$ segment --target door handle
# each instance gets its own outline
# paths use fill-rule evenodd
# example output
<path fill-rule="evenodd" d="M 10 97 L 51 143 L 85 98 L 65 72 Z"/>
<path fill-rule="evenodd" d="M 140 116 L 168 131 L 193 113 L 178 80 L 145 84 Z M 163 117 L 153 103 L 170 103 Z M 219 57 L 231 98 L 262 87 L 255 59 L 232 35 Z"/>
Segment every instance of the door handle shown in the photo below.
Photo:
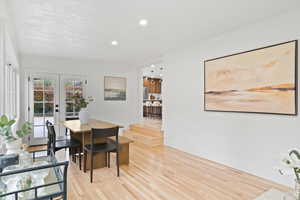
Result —
<path fill-rule="evenodd" d="M 55 112 L 59 112 L 59 105 L 57 103 L 55 106 Z"/>

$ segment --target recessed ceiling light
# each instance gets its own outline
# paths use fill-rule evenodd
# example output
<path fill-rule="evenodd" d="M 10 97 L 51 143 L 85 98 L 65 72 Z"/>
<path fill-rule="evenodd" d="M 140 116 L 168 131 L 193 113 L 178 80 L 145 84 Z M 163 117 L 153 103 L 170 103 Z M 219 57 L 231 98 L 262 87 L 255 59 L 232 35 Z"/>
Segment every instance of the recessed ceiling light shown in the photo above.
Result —
<path fill-rule="evenodd" d="M 111 45 L 116 46 L 118 45 L 118 41 L 114 40 L 111 42 Z"/>
<path fill-rule="evenodd" d="M 152 64 L 151 67 L 154 68 L 156 66 Z"/>
<path fill-rule="evenodd" d="M 146 27 L 148 25 L 148 21 L 146 19 L 142 19 L 139 21 L 139 25 L 143 27 Z"/>
<path fill-rule="evenodd" d="M 161 77 L 164 75 L 160 74 Z"/>

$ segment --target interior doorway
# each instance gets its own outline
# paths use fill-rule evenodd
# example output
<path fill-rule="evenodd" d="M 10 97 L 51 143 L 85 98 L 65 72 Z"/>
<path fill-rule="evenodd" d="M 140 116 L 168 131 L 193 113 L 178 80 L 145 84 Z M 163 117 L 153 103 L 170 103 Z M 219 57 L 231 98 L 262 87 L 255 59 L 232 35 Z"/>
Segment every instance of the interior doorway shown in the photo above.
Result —
<path fill-rule="evenodd" d="M 143 104 L 143 124 L 153 127 L 153 128 L 161 130 L 162 128 L 162 113 L 163 108 L 162 105 L 162 101 L 163 101 L 162 97 L 163 71 L 163 66 L 157 65 L 152 65 L 148 67 L 145 67 L 143 70 Z"/>
<path fill-rule="evenodd" d="M 28 87 L 27 95 L 28 99 L 27 100 L 27 120 L 33 124 L 33 132 L 29 138 L 29 145 L 36 145 L 45 144 L 47 140 L 48 133 L 46 127 L 46 120 L 54 124 L 57 136 L 62 137 L 66 135 L 66 130 L 59 121 L 70 119 L 74 119 L 78 118 L 78 114 L 79 110 L 77 110 L 74 104 L 74 100 L 72 98 L 75 93 L 79 93 L 80 95 L 85 96 L 85 87 L 87 83 L 85 76 L 66 75 L 43 73 L 29 73 L 27 78 L 27 89 Z"/>

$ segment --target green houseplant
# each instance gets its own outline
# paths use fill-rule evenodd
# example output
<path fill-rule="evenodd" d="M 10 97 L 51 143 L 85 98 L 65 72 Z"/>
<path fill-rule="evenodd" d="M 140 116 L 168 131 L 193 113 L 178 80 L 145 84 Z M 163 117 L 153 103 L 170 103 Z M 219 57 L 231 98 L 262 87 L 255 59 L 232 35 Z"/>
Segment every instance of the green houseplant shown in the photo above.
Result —
<path fill-rule="evenodd" d="M 89 97 L 86 99 L 79 93 L 75 93 L 73 97 L 74 103 L 77 111 L 78 109 L 79 111 L 79 119 L 81 124 L 87 124 L 88 122 L 89 117 L 87 108 L 88 104 L 94 101 L 95 100 L 91 97 Z"/>
<path fill-rule="evenodd" d="M 32 132 L 32 124 L 28 122 L 26 122 L 23 124 L 22 124 L 20 129 L 15 132 L 17 133 L 13 134 L 12 130 L 12 126 L 17 122 L 14 120 L 9 120 L 9 119 L 6 115 L 2 115 L 0 118 L 0 136 L 4 139 L 6 146 L 7 149 L 7 153 L 14 153 L 20 150 L 21 148 L 22 142 L 22 138 Z"/>
<path fill-rule="evenodd" d="M 90 103 L 89 99 L 87 99 L 83 98 L 82 94 L 78 93 L 75 93 L 73 97 L 73 98 L 75 105 L 76 109 L 81 110 L 83 108 L 87 108 L 88 104 Z"/>

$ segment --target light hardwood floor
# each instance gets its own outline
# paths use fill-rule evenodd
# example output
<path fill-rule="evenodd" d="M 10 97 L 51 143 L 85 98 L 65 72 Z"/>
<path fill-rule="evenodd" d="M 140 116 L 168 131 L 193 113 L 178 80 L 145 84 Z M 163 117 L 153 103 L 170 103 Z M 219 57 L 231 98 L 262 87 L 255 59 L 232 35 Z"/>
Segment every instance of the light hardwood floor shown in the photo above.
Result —
<path fill-rule="evenodd" d="M 121 175 L 118 179 L 116 175 L 116 169 L 112 159 L 112 168 L 95 169 L 94 174 L 94 183 L 89 183 L 89 172 L 85 174 L 78 169 L 78 165 L 71 163 L 68 176 L 68 189 L 69 199 L 76 200 L 160 200 L 218 200 L 251 200 L 271 188 L 276 188 L 280 190 L 287 190 L 287 188 L 281 186 L 254 176 L 192 155 L 172 148 L 163 146 L 154 148 L 146 147 L 134 144 L 131 144 L 130 159 L 130 166 L 121 166 Z M 64 150 L 60 153 L 64 154 Z"/>
<path fill-rule="evenodd" d="M 123 136 L 124 136 L 132 140 L 136 144 L 140 144 L 145 145 L 149 147 L 153 147 L 160 146 L 164 144 L 164 133 L 159 129 L 147 125 L 141 124 L 131 124 L 128 129 L 123 131 Z"/>
<path fill-rule="evenodd" d="M 141 124 L 151 127 L 155 129 L 161 130 L 162 128 L 162 120 L 158 119 L 147 118 L 145 117 L 144 116 L 143 121 Z"/>

